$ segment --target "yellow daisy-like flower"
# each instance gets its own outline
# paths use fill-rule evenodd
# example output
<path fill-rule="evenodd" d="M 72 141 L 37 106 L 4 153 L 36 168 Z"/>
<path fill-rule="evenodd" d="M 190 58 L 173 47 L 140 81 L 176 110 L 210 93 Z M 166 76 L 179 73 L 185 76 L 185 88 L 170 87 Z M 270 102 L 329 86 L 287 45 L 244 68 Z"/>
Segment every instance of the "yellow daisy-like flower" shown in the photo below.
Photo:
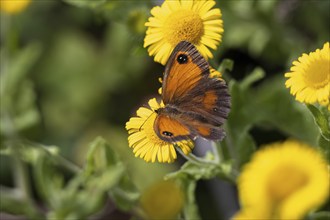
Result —
<path fill-rule="evenodd" d="M 180 42 L 184 40 L 188 41 L 194 44 L 202 55 L 206 58 L 212 58 L 213 56 L 209 49 L 210 48 L 215 50 L 221 40 L 223 31 L 223 22 L 221 18 L 222 15 L 220 9 L 212 7 L 216 4 L 213 0 L 208 1 L 206 0 L 175 0 L 167 1 L 167 0 L 160 6 L 154 7 L 151 11 L 152 16 L 145 25 L 148 27 L 144 41 L 144 47 L 148 47 L 148 51 L 151 56 L 155 55 L 154 60 L 164 65 L 167 61 L 174 47 Z"/>
<path fill-rule="evenodd" d="M 9 14 L 14 14 L 18 13 L 22 11 L 30 4 L 31 0 L 0 0 L 0 10 L 5 12 Z"/>
<path fill-rule="evenodd" d="M 309 53 L 309 55 L 305 54 L 298 58 L 298 61 L 294 61 L 290 71 L 284 75 L 288 78 L 285 84 L 287 88 L 290 88 L 290 93 L 294 95 L 298 101 L 309 104 L 318 103 L 324 106 L 328 106 L 328 109 L 330 109 L 330 103 L 329 105 L 330 95 L 330 53 L 329 42 L 324 44 L 322 50 L 318 49 L 314 52 Z"/>
<path fill-rule="evenodd" d="M 241 175 L 238 180 L 238 185 L 239 193 L 242 209 L 233 219 L 252 219 L 256 220 L 267 219 L 301 219 L 310 211 L 316 208 L 326 201 L 329 195 L 329 173 L 326 161 L 320 153 L 312 147 L 294 140 L 289 140 L 282 143 L 275 143 L 267 146 L 255 154 L 251 161 L 244 167 Z"/>
<path fill-rule="evenodd" d="M 157 114 L 155 110 L 165 106 L 162 102 L 158 103 L 154 97 L 148 103 L 151 109 L 143 107 L 140 107 L 137 111 L 137 117 L 132 117 L 126 124 L 126 129 L 128 130 L 129 136 L 128 138 L 129 146 L 133 148 L 133 152 L 137 158 L 138 157 L 143 158 L 147 162 L 155 162 L 157 158 L 157 161 L 165 163 L 165 162 L 169 163 L 173 162 L 177 157 L 175 149 L 175 145 L 181 148 L 182 152 L 186 154 L 190 153 L 194 146 L 193 142 L 189 140 L 185 140 L 178 142 L 174 143 L 166 142 L 159 138 L 155 132 L 154 127 L 154 122 L 156 118 Z"/>
<path fill-rule="evenodd" d="M 144 192 L 141 197 L 141 205 L 143 209 L 149 218 L 150 219 L 176 219 L 176 217 L 179 213 L 183 207 L 184 201 L 184 194 L 180 188 L 172 181 L 161 181 L 153 185 Z"/>
<path fill-rule="evenodd" d="M 210 67 L 210 72 L 209 77 L 212 78 L 222 78 L 222 76 L 221 72 L 218 71 L 212 67 Z"/>

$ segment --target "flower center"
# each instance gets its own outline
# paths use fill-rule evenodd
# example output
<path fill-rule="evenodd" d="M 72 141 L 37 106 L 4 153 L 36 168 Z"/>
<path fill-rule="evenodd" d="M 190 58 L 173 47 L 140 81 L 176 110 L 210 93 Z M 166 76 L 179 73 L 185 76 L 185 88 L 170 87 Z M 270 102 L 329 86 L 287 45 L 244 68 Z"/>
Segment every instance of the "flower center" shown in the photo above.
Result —
<path fill-rule="evenodd" d="M 328 60 L 324 59 L 320 59 L 310 63 L 310 64 L 306 69 L 304 75 L 305 83 L 310 87 L 317 89 L 321 88 L 329 84 L 330 82 L 330 64 Z"/>
<path fill-rule="evenodd" d="M 154 128 L 154 124 L 157 114 L 153 113 L 152 113 L 145 123 L 146 124 L 142 127 L 145 128 L 142 130 L 146 133 L 145 134 L 149 141 L 155 145 L 163 146 L 167 143 L 165 142 L 159 138 L 157 134 L 155 133 Z"/>
<path fill-rule="evenodd" d="M 167 19 L 164 24 L 164 34 L 165 38 L 172 46 L 176 46 L 180 41 L 185 40 L 190 42 L 194 44 L 197 44 L 204 32 L 204 28 L 202 20 L 198 14 L 190 10 L 179 10 L 172 13 Z"/>
<path fill-rule="evenodd" d="M 275 173 L 276 175 L 271 176 L 268 183 L 268 189 L 271 196 L 271 197 L 275 203 L 277 203 L 283 200 L 294 193 L 295 192 L 300 190 L 308 181 L 306 174 L 303 171 L 296 167 L 288 166 L 284 166 L 280 167 L 272 173 Z"/>

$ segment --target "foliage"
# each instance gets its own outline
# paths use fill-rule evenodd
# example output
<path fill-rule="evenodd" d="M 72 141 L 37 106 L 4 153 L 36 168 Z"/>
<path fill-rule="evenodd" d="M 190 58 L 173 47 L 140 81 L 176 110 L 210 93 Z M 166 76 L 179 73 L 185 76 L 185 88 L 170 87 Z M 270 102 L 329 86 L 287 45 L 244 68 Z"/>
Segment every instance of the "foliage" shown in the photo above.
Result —
<path fill-rule="evenodd" d="M 144 23 L 155 1 L 139 1 L 133 4 L 129 1 L 91 0 L 86 1 L 65 0 L 61 1 L 33 1 L 25 11 L 16 15 L 7 15 L 1 12 L 0 56 L 1 60 L 0 91 L 0 185 L 0 212 L 9 215 L 22 215 L 30 219 L 60 219 L 145 218 L 139 203 L 140 195 L 154 183 L 164 178 L 176 180 L 185 194 L 184 209 L 177 219 L 202 219 L 207 212 L 220 215 L 210 208 L 202 209 L 199 204 L 212 202 L 198 198 L 201 179 L 207 181 L 217 178 L 235 185 L 242 168 L 263 144 L 292 137 L 319 148 L 326 158 L 330 159 L 330 116 L 328 110 L 319 106 L 309 105 L 305 106 L 295 101 L 285 87 L 283 74 L 287 71 L 292 61 L 305 51 L 313 50 L 329 39 L 329 1 L 218 1 L 217 5 L 223 13 L 225 31 L 223 41 L 210 63 L 221 72 L 228 83 L 232 100 L 232 109 L 225 126 L 226 138 L 203 157 L 190 156 L 185 163 L 167 164 L 147 164 L 133 155 L 127 144 L 127 135 L 124 124 L 140 104 L 156 93 L 159 86 L 157 79 L 162 76 L 163 67 L 154 63 L 142 46 L 145 29 Z M 324 206 L 319 211 L 308 214 L 307 219 L 323 219 L 330 215 Z"/>

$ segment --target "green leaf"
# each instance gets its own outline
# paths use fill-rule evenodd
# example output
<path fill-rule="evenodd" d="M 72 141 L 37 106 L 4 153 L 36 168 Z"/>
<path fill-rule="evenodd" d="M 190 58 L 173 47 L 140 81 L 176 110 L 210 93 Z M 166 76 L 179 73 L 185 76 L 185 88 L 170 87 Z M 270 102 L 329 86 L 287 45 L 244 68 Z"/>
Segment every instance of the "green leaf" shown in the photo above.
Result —
<path fill-rule="evenodd" d="M 196 183 L 197 182 L 193 180 L 188 178 L 186 179 L 182 179 L 180 180 L 181 186 L 184 189 L 185 193 L 185 202 L 183 210 L 184 215 L 184 219 L 192 219 L 197 220 L 201 219 L 200 217 L 198 208 L 197 203 L 195 197 Z"/>
<path fill-rule="evenodd" d="M 126 211 L 132 208 L 137 201 L 140 196 L 135 186 L 126 171 L 126 167 L 122 163 L 118 155 L 108 144 L 102 137 L 98 137 L 91 143 L 89 153 L 88 151 L 86 165 L 84 169 L 84 172 L 87 178 L 86 183 L 92 190 L 96 188 L 100 190 L 108 191 L 110 196 L 113 198 L 119 208 Z"/>
<path fill-rule="evenodd" d="M 251 154 L 256 150 L 255 144 L 252 138 L 249 134 L 248 131 L 253 124 L 257 120 L 257 115 L 251 112 L 255 112 L 258 110 L 253 110 L 253 107 L 251 103 L 250 99 L 247 94 L 249 89 L 246 85 L 250 85 L 250 83 L 245 83 L 246 86 L 241 86 L 238 82 L 232 81 L 230 85 L 230 89 L 232 98 L 232 108 L 227 121 L 225 124 L 226 137 L 222 143 L 222 147 L 221 150 L 224 154 L 224 160 L 229 161 L 233 161 L 233 173 L 236 177 L 239 168 L 250 159 Z M 249 79 L 248 81 L 252 83 Z"/>
<path fill-rule="evenodd" d="M 262 70 L 256 69 L 253 75 L 245 79 L 241 83 L 233 80 L 229 83 L 230 92 L 232 99 L 232 107 L 228 118 L 225 124 L 225 128 L 227 135 L 223 143 L 222 151 L 226 161 L 234 161 L 233 172 L 237 172 L 241 168 L 243 164 L 247 162 L 257 147 L 252 137 L 249 133 L 249 130 L 254 127 L 259 127 L 264 130 L 269 130 L 273 129 L 289 137 L 293 137 L 304 141 L 313 145 L 317 143 L 318 132 L 313 122 L 313 118 L 304 106 L 294 100 L 284 86 L 284 81 L 283 77 L 276 77 L 265 80 L 256 87 L 251 87 L 251 84 L 262 77 Z"/>
<path fill-rule="evenodd" d="M 139 197 L 136 189 L 130 179 L 126 171 L 126 167 L 122 163 L 120 159 L 116 153 L 102 137 L 97 137 L 90 145 L 90 149 L 87 156 L 86 164 L 80 172 L 76 172 L 74 176 L 65 184 L 63 180 L 64 176 L 59 171 L 59 166 L 66 167 L 67 162 L 58 155 L 50 155 L 45 151 L 39 154 L 34 172 L 36 182 L 39 195 L 46 201 L 50 207 L 50 211 L 48 214 L 48 219 L 84 219 L 101 209 L 108 194 L 114 198 L 117 206 L 123 209 L 128 210 L 133 207 Z"/>
<path fill-rule="evenodd" d="M 88 151 L 87 155 L 86 164 L 84 169 L 87 176 L 98 172 L 103 172 L 114 165 L 122 165 L 120 160 L 118 156 L 114 151 L 107 143 L 103 138 L 99 137 L 97 137 L 90 145 L 89 151 Z"/>
<path fill-rule="evenodd" d="M 319 109 L 312 105 L 308 104 L 307 103 L 307 108 L 309 109 L 312 114 L 314 118 L 315 123 L 317 124 L 320 130 L 321 135 L 327 140 L 330 141 L 330 133 L 329 122 L 327 118 Z"/>
<path fill-rule="evenodd" d="M 308 215 L 308 220 L 329 220 L 330 218 L 330 212 L 328 211 L 322 211 L 318 212 L 312 213 Z"/>
<path fill-rule="evenodd" d="M 18 156 L 20 160 L 29 163 L 33 165 L 36 164 L 39 159 L 39 157 L 42 157 L 44 153 L 48 157 L 52 158 L 51 157 L 59 154 L 59 148 L 56 146 L 45 146 L 37 144 L 27 141 L 13 141 L 9 142 L 5 143 L 7 144 L 2 145 L 2 149 L 0 150 L 0 154 L 10 156 Z"/>
<path fill-rule="evenodd" d="M 127 211 L 133 208 L 133 207 L 138 201 L 140 197 L 140 194 L 137 189 L 128 175 L 125 175 L 120 181 L 118 185 L 111 189 L 109 193 L 114 201 L 118 208 L 124 211 Z"/>
<path fill-rule="evenodd" d="M 219 66 L 217 70 L 221 73 L 223 73 L 223 75 L 226 71 L 230 71 L 229 72 L 233 70 L 234 65 L 234 61 L 229 59 L 224 59 Z"/>
<path fill-rule="evenodd" d="M 165 178 L 166 179 L 184 178 L 188 176 L 189 178 L 197 180 L 202 179 L 209 179 L 215 177 L 218 173 L 220 168 L 216 165 L 206 164 L 197 164 L 190 161 L 188 161 L 182 166 L 181 166 L 180 170 L 171 173 L 166 175 Z"/>
<path fill-rule="evenodd" d="M 328 161 L 330 164 L 330 140 L 325 139 L 324 136 L 320 135 L 319 134 L 318 145 L 321 149 L 321 150 L 325 157 Z"/>
<path fill-rule="evenodd" d="M 69 4 L 73 5 L 77 7 L 81 7 L 94 8 L 104 5 L 107 1 L 108 0 L 62 0 L 65 2 Z"/>
<path fill-rule="evenodd" d="M 56 163 L 53 156 L 52 158 L 48 153 L 39 151 L 38 156 L 35 163 L 33 171 L 33 175 L 38 191 L 38 195 L 48 204 L 53 208 L 57 206 L 61 203 L 60 199 L 61 193 L 60 193 L 64 185 L 64 178 L 60 172 L 56 168 Z"/>
<path fill-rule="evenodd" d="M 238 171 L 243 165 L 249 161 L 252 155 L 256 150 L 256 145 L 253 139 L 246 130 L 243 130 L 238 133 L 234 134 L 231 132 L 236 132 L 229 128 L 225 131 L 227 131 L 227 136 L 223 142 L 224 148 L 228 149 L 228 150 L 232 156 L 230 159 L 233 161 L 233 175 L 236 176 L 238 175 Z M 229 147 L 231 146 L 236 146 L 234 147 Z"/>
<path fill-rule="evenodd" d="M 125 170 L 124 166 L 112 166 L 102 172 L 95 175 L 91 176 L 87 179 L 85 184 L 87 188 L 92 189 L 97 189 L 98 191 L 105 192 L 115 186 L 119 183 L 123 175 Z"/>
<path fill-rule="evenodd" d="M 211 179 L 217 176 L 230 181 L 235 182 L 234 175 L 231 164 L 232 163 L 226 162 L 221 162 L 221 164 L 215 164 L 205 162 L 205 163 L 201 162 L 197 163 L 192 161 L 187 161 L 179 170 L 168 174 L 164 177 L 165 180 L 170 179 L 185 179 L 187 178 L 197 180 L 195 181 L 202 179 Z"/>
<path fill-rule="evenodd" d="M 245 90 L 249 88 L 254 83 L 258 81 L 264 77 L 265 75 L 265 74 L 264 70 L 259 67 L 257 67 L 247 76 L 244 79 L 240 84 L 241 89 Z"/>
<path fill-rule="evenodd" d="M 1 104 L 0 108 L 1 112 L 0 117 L 0 133 L 6 136 L 15 136 L 17 132 L 32 126 L 39 121 L 39 113 L 35 103 L 35 94 L 32 81 L 27 79 L 27 75 L 32 67 L 40 56 L 41 52 L 40 46 L 36 44 L 32 44 L 20 51 L 14 56 L 10 57 L 1 50 L 1 59 L 3 63 L 1 67 L 0 84 L 0 94 Z M 10 67 L 9 64 L 9 59 L 10 61 Z"/>
<path fill-rule="evenodd" d="M 32 203 L 29 202 L 25 200 L 21 197 L 21 193 L 17 189 L 13 189 L 4 187 L 1 187 L 0 190 L 1 199 L 0 206 L 0 211 L 4 213 L 9 213 L 15 215 L 23 215 L 28 217 L 31 219 L 42 219 L 42 217 L 36 210 Z"/>
<path fill-rule="evenodd" d="M 271 78 L 263 83 L 257 88 L 249 93 L 250 97 L 249 99 L 251 103 L 251 110 L 250 115 L 256 115 L 255 123 L 265 129 L 274 128 L 282 133 L 308 143 L 312 145 L 316 145 L 318 133 L 317 128 L 314 126 L 313 119 L 307 109 L 302 105 L 294 100 L 284 85 L 285 81 L 283 77 L 280 76 Z"/>
<path fill-rule="evenodd" d="M 31 68 L 35 63 L 41 54 L 41 48 L 39 44 L 32 44 L 19 51 L 16 55 L 12 57 L 8 57 L 8 54 L 5 54 L 4 50 L 1 50 L 1 59 L 3 62 L 1 66 L 1 72 L 4 73 L 0 75 L 0 94 L 1 99 L 5 96 L 11 94 L 11 95 L 15 93 L 19 87 L 19 85 L 25 78 Z M 1 104 L 4 104 L 3 99 Z M 10 58 L 10 67 L 9 64 L 9 60 Z"/>

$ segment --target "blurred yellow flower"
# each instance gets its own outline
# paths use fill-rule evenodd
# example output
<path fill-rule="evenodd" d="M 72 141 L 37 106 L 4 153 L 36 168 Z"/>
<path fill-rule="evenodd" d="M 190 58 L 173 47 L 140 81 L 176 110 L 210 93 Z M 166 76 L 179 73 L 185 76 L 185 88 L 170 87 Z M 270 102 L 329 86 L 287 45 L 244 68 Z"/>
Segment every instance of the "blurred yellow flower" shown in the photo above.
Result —
<path fill-rule="evenodd" d="M 255 154 L 250 162 L 244 168 L 238 180 L 238 186 L 241 205 L 242 209 L 233 219 L 301 219 L 310 211 L 316 208 L 326 201 L 329 195 L 329 174 L 326 161 L 320 153 L 310 146 L 293 140 L 289 140 L 282 143 L 275 143 L 267 146 Z"/>
<path fill-rule="evenodd" d="M 128 15 L 127 22 L 129 28 L 133 31 L 139 34 L 143 34 L 144 33 L 146 29 L 145 25 L 144 25 L 147 18 L 147 13 L 142 9 L 138 9 L 140 8 L 133 10 L 132 9 Z"/>
<path fill-rule="evenodd" d="M 15 14 L 20 12 L 24 10 L 31 2 L 31 0 L 0 0 L 0 10 L 5 12 L 9 14 Z"/>
<path fill-rule="evenodd" d="M 129 146 L 133 148 L 133 152 L 137 158 L 138 157 L 143 158 L 147 162 L 155 162 L 157 157 L 157 161 L 165 163 L 165 162 L 170 163 L 174 161 L 177 157 L 175 149 L 175 145 L 181 148 L 181 150 L 186 154 L 190 153 L 194 146 L 192 141 L 186 140 L 174 143 L 164 141 L 158 137 L 154 130 L 154 122 L 156 118 L 157 114 L 154 110 L 158 109 L 164 106 L 163 102 L 159 103 L 153 97 L 148 103 L 151 109 L 143 107 L 140 107 L 137 111 L 137 117 L 132 117 L 126 124 L 126 129 L 128 130 L 129 136 L 128 138 Z"/>
<path fill-rule="evenodd" d="M 309 53 L 309 55 L 305 54 L 298 58 L 298 61 L 294 61 L 290 71 L 284 75 L 288 78 L 285 84 L 287 88 L 290 88 L 290 93 L 295 96 L 298 101 L 309 104 L 318 103 L 324 106 L 328 106 L 329 111 L 330 107 L 329 101 L 330 97 L 330 53 L 329 42 L 324 44 L 322 50 L 318 49 L 314 52 Z"/>
<path fill-rule="evenodd" d="M 161 95 L 162 95 L 162 86 L 158 89 L 158 94 Z M 158 78 L 158 81 L 162 84 L 163 80 L 162 82 L 162 78 Z"/>
<path fill-rule="evenodd" d="M 159 219 L 165 220 L 172 219 L 176 219 L 176 217 L 182 209 L 184 202 L 184 195 L 182 191 L 174 182 L 170 181 L 161 181 L 153 185 L 144 192 L 141 197 L 141 205 L 148 217 L 148 219 Z"/>
<path fill-rule="evenodd" d="M 155 55 L 154 60 L 164 65 L 167 61 L 174 47 L 180 42 L 184 40 L 188 41 L 194 44 L 200 52 L 205 58 L 212 58 L 213 56 L 209 49 L 209 48 L 216 49 L 222 37 L 223 29 L 223 22 L 221 18 L 222 15 L 220 9 L 216 8 L 212 8 L 216 3 L 212 0 L 193 0 L 189 1 L 185 0 L 167 0 L 160 6 L 154 7 L 151 11 L 152 16 L 145 25 L 148 27 L 144 41 L 144 47 L 148 47 L 149 56 Z"/>

